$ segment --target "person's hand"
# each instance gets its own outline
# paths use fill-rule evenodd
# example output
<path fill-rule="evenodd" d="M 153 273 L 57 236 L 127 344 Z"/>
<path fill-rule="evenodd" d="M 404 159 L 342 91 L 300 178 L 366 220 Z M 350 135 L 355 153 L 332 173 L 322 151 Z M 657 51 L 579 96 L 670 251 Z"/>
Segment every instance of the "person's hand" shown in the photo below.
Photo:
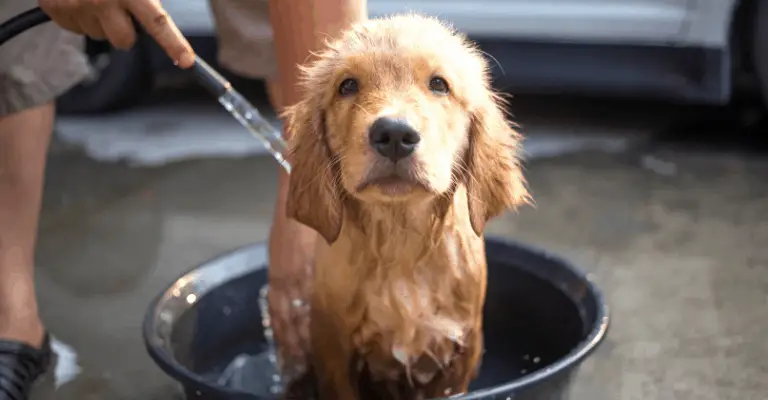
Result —
<path fill-rule="evenodd" d="M 309 305 L 311 292 L 314 261 L 313 256 L 316 233 L 292 221 L 287 221 L 287 224 L 274 224 L 269 247 L 269 288 L 268 297 L 269 311 L 283 376 L 288 380 L 294 379 L 306 371 L 308 362 L 307 357 L 309 346 Z M 308 230 L 300 233 L 299 230 Z"/>
<path fill-rule="evenodd" d="M 194 64 L 194 53 L 190 45 L 163 8 L 158 0 L 39 0 L 39 6 L 52 20 L 64 29 L 90 37 L 97 40 L 108 40 L 115 48 L 126 49 L 132 47 L 136 40 L 137 34 L 131 17 L 133 16 L 166 52 L 176 65 L 182 68 L 188 68 Z"/>
<path fill-rule="evenodd" d="M 275 216 L 270 234 L 269 247 L 269 288 L 268 295 L 269 311 L 283 376 L 288 381 L 297 377 L 307 370 L 308 363 L 307 356 L 309 345 L 310 295 L 311 297 L 315 247 L 318 236 L 316 232 L 309 228 L 285 217 L 285 186 L 281 186 Z"/>

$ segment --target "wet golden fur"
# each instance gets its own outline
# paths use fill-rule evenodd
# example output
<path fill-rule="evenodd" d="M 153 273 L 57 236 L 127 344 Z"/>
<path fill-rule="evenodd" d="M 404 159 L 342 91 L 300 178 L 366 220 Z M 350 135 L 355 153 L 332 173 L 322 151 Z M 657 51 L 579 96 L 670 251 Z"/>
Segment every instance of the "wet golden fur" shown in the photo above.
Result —
<path fill-rule="evenodd" d="M 306 98 L 284 113 L 294 135 L 291 142 L 293 167 L 287 206 L 289 216 L 317 230 L 328 244 L 318 249 L 311 306 L 311 364 L 316 375 L 320 400 L 419 399 L 438 397 L 465 391 L 476 370 L 482 350 L 482 313 L 486 284 L 486 264 L 482 234 L 486 221 L 529 200 L 517 158 L 519 136 L 505 119 L 504 105 L 491 90 L 487 62 L 465 38 L 437 20 L 415 14 L 368 21 L 353 27 L 329 45 L 305 71 Z M 374 120 L 384 114 L 405 120 L 422 135 L 414 155 L 398 163 L 408 183 L 394 191 L 375 184 L 375 179 L 396 168 L 375 154 L 368 141 L 368 130 Z M 339 84 L 350 77 L 357 80 L 359 90 L 352 96 L 339 96 Z M 438 94 L 429 89 L 430 80 L 436 76 L 446 79 L 450 93 Z"/>

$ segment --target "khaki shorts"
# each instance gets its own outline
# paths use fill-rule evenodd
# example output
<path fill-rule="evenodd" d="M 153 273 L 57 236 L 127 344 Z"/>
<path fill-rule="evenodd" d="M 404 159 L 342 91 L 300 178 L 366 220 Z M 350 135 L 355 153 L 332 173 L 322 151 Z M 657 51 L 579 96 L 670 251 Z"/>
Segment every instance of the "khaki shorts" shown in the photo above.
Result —
<path fill-rule="evenodd" d="M 28 30 L 0 47 L 0 117 L 50 102 L 84 79 L 89 73 L 88 61 L 83 52 L 84 42 L 83 37 L 65 31 L 50 22 Z M 274 78 L 276 66 L 268 8 L 268 0 L 210 0 L 218 35 L 219 62 L 224 68 L 248 78 Z M 37 0 L 0 0 L 0 23 L 37 5 Z"/>
<path fill-rule="evenodd" d="M 89 72 L 87 60 L 82 51 L 84 42 L 82 37 L 64 31 L 52 23 L 46 23 L 27 31 L 0 46 L 0 117 L 50 102 L 85 78 Z M 37 6 L 37 0 L 0 0 L 0 21 L 4 22 L 14 16 Z"/>
<path fill-rule="evenodd" d="M 272 31 L 269 13 L 268 0 L 210 0 L 211 10 L 213 14 L 218 38 L 218 61 L 221 66 L 239 75 L 250 78 L 276 78 L 276 58 L 274 52 Z"/>

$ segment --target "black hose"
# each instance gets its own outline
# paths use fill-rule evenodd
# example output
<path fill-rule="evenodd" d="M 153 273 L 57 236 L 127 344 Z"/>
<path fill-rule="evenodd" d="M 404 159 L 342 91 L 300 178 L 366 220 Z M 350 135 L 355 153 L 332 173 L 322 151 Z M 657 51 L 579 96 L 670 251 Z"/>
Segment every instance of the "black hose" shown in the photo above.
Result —
<path fill-rule="evenodd" d="M 52 19 L 38 7 L 36 7 L 14 17 L 0 25 L 0 46 L 27 30 L 43 23 L 50 21 Z M 198 56 L 192 69 L 201 84 L 214 95 L 218 97 L 231 88 L 231 84 Z"/>
<path fill-rule="evenodd" d="M 52 19 L 38 7 L 35 8 L 18 15 L 7 21 L 0 24 L 0 47 L 9 40 L 17 36 L 27 30 L 43 23 L 50 21 Z"/>

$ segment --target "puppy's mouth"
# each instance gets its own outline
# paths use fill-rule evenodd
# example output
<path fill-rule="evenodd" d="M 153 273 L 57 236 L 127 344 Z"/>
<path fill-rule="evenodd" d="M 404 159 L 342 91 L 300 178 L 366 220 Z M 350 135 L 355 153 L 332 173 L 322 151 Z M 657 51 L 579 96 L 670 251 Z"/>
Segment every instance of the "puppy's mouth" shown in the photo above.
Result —
<path fill-rule="evenodd" d="M 417 179 L 402 176 L 399 174 L 393 173 L 388 175 L 371 177 L 362 182 L 357 188 L 357 192 L 360 193 L 370 190 L 376 190 L 382 195 L 395 198 L 406 196 L 416 191 L 430 191 L 427 185 Z"/>

